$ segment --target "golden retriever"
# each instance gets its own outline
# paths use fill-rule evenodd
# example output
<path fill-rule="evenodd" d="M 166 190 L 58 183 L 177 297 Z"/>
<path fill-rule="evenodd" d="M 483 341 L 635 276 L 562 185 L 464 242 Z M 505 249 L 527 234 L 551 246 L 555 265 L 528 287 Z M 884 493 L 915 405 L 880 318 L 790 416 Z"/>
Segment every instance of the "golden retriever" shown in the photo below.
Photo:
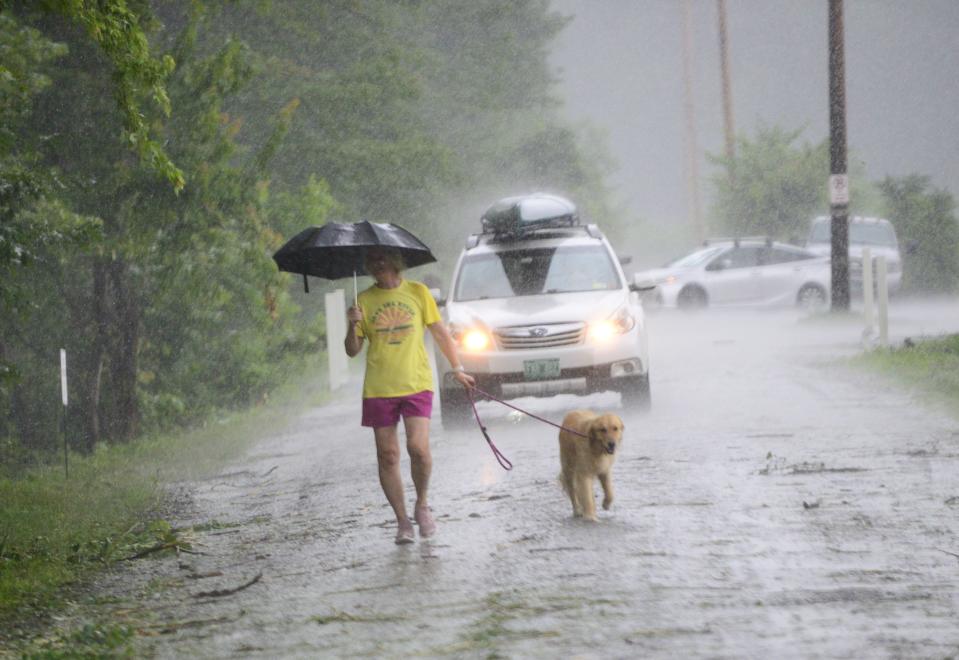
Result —
<path fill-rule="evenodd" d="M 619 416 L 609 413 L 599 415 L 587 410 L 578 410 L 567 413 L 562 424 L 564 428 L 581 433 L 586 437 L 564 430 L 560 431 L 559 438 L 561 470 L 560 479 L 564 489 L 571 500 L 574 516 L 596 522 L 596 508 L 593 491 L 594 480 L 598 479 L 604 491 L 603 508 L 608 510 L 612 504 L 614 496 L 611 475 L 611 471 L 622 437 L 624 426 Z"/>

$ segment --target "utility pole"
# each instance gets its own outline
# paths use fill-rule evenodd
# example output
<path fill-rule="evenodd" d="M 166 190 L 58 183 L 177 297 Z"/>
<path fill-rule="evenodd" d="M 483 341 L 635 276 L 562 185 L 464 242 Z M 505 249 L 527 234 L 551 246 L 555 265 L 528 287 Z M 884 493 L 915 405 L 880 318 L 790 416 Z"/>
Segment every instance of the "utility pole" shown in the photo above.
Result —
<path fill-rule="evenodd" d="M 728 57 L 728 40 L 726 18 L 726 0 L 717 0 L 719 38 L 722 92 L 722 103 L 724 123 L 725 149 L 726 158 L 731 164 L 735 156 L 735 135 L 731 94 L 730 73 Z M 730 168 L 730 177 L 733 173 Z"/>
<path fill-rule="evenodd" d="M 830 159 L 831 173 L 829 181 L 831 216 L 831 311 L 848 311 L 850 307 L 848 232 L 849 189 L 847 171 L 844 55 L 843 0 L 829 0 L 829 95 L 830 117 Z"/>
<path fill-rule="evenodd" d="M 695 126 L 695 117 L 692 86 L 692 37 L 690 0 L 683 0 L 682 5 L 683 33 L 683 75 L 686 146 L 686 166 L 688 198 L 687 202 L 690 213 L 693 232 L 697 242 L 701 242 L 705 237 L 699 191 L 698 156 L 698 149 Z"/>

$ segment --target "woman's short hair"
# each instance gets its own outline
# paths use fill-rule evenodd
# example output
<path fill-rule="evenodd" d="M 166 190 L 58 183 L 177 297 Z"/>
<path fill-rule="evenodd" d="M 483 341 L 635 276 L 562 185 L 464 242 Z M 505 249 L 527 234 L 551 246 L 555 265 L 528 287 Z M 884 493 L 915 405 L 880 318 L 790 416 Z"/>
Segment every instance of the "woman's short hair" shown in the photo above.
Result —
<path fill-rule="evenodd" d="M 398 273 L 405 269 L 406 265 L 402 255 L 399 251 L 389 248 L 376 248 L 384 253 L 388 262 L 393 266 Z M 368 274 L 372 275 L 369 268 L 368 255 L 364 259 L 364 267 L 367 273 Z"/>

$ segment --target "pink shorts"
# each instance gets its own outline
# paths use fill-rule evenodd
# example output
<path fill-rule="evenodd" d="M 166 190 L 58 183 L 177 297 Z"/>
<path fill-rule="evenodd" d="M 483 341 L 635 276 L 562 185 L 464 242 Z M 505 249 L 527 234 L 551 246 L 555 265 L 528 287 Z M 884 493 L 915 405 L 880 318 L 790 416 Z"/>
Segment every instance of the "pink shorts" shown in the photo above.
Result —
<path fill-rule="evenodd" d="M 431 417 L 433 395 L 432 391 L 427 390 L 413 394 L 397 397 L 383 397 L 363 398 L 361 426 L 378 428 L 397 425 L 401 417 Z"/>

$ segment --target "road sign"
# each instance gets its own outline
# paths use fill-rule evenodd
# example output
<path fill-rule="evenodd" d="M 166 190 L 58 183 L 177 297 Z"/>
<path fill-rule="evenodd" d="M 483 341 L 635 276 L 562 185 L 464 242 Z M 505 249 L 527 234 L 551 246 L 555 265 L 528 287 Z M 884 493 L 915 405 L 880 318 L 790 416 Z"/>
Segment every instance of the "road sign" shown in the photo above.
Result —
<path fill-rule="evenodd" d="M 849 191 L 848 176 L 844 174 L 834 174 L 829 177 L 829 183 L 830 203 L 833 205 L 845 205 L 849 203 Z"/>

